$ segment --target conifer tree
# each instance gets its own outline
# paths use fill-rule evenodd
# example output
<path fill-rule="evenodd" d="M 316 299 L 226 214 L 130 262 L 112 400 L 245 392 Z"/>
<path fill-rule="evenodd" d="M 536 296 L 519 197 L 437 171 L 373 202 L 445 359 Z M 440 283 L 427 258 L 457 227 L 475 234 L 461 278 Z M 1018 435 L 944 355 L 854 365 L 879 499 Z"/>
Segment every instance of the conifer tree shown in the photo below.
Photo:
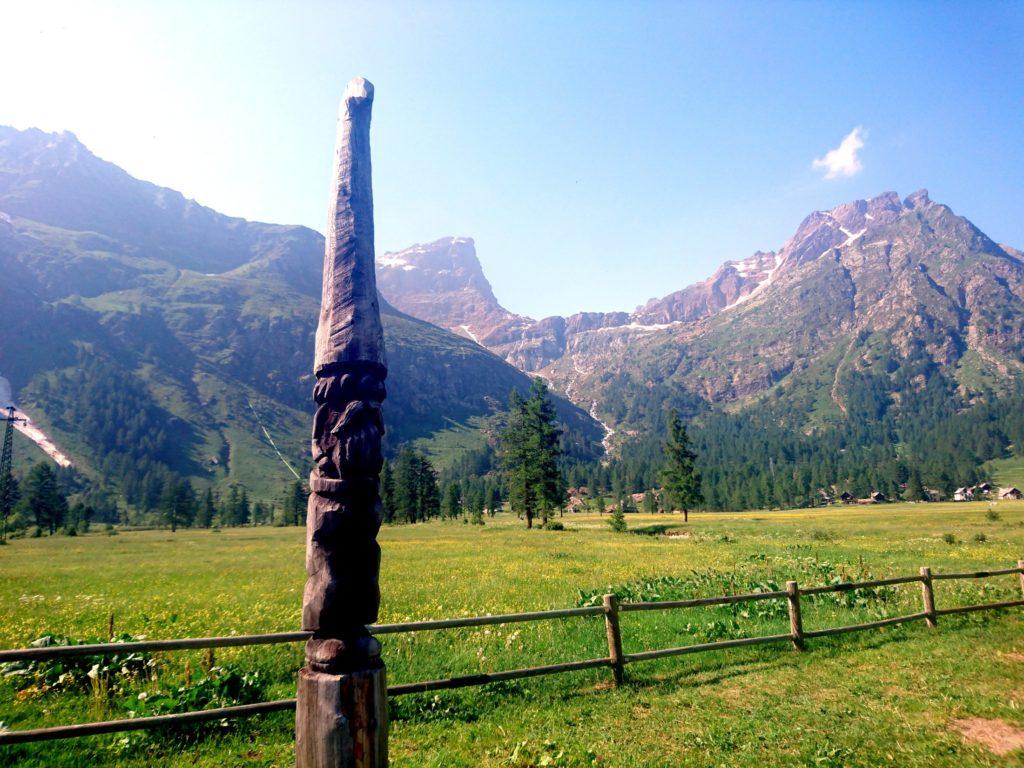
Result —
<path fill-rule="evenodd" d="M 215 496 L 212 488 L 208 488 L 198 508 L 195 520 L 195 527 L 208 528 L 212 525 L 215 518 L 217 509 Z"/>
<path fill-rule="evenodd" d="M 626 532 L 628 527 L 623 509 L 621 503 L 614 509 L 608 523 L 613 531 L 619 533 Z"/>
<path fill-rule="evenodd" d="M 307 503 L 307 497 L 304 484 L 297 479 L 290 486 L 283 500 L 281 518 L 283 525 L 303 525 L 305 521 L 305 514 Z"/>
<path fill-rule="evenodd" d="M 38 462 L 29 472 L 23 484 L 23 496 L 19 506 L 23 505 L 34 518 L 37 526 L 41 530 L 47 530 L 52 536 L 63 523 L 68 511 L 67 499 L 60 487 L 56 473 L 48 462 Z"/>
<path fill-rule="evenodd" d="M 441 497 L 436 472 L 425 455 L 419 454 L 417 458 L 418 504 L 420 514 L 424 520 L 439 516 L 441 511 Z"/>
<path fill-rule="evenodd" d="M 7 526 L 11 513 L 17 505 L 21 495 L 19 483 L 13 474 L 7 474 L 5 478 L 0 478 L 0 519 L 0 542 L 6 541 Z"/>
<path fill-rule="evenodd" d="M 239 525 L 240 505 L 241 498 L 238 486 L 232 485 L 229 491 L 228 496 L 221 508 L 219 517 L 222 524 L 229 526 Z"/>
<path fill-rule="evenodd" d="M 913 468 L 910 472 L 906 490 L 908 499 L 912 501 L 927 501 L 928 497 L 923 485 L 919 471 Z"/>
<path fill-rule="evenodd" d="M 251 524 L 251 508 L 247 492 L 243 487 L 242 489 L 238 504 L 237 514 L 238 524 L 242 525 Z"/>
<path fill-rule="evenodd" d="M 501 436 L 502 463 L 508 479 L 508 498 L 514 511 L 525 516 L 528 528 L 532 528 L 533 518 L 539 512 L 545 524 L 550 512 L 561 507 L 564 502 L 565 490 L 561 472 L 558 463 L 561 453 L 559 442 L 560 432 L 555 411 L 544 382 L 538 378 L 532 381 L 529 398 L 525 400 L 514 390 L 510 396 L 508 422 Z"/>
<path fill-rule="evenodd" d="M 445 516 L 451 519 L 458 517 L 462 512 L 462 496 L 461 487 L 458 482 L 452 482 L 446 486 L 442 507 Z"/>
<path fill-rule="evenodd" d="M 684 522 L 688 520 L 688 512 L 690 508 L 703 502 L 700 473 L 696 470 L 694 462 L 696 455 L 690 447 L 690 441 L 685 427 L 680 420 L 677 412 L 673 409 L 669 414 L 668 425 L 668 437 L 665 447 L 667 461 L 662 471 L 662 481 L 669 504 L 680 506 L 684 514 Z"/>
<path fill-rule="evenodd" d="M 644 493 L 643 506 L 644 512 L 648 514 L 653 514 L 657 512 L 657 503 L 653 491 L 649 489 Z"/>

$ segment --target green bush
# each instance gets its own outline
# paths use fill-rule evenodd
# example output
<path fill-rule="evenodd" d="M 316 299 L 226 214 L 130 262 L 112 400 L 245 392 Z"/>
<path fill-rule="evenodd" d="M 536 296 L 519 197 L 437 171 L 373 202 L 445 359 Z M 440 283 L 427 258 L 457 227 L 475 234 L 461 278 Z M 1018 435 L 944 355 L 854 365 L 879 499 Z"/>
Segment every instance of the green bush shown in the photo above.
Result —
<path fill-rule="evenodd" d="M 612 530 L 617 533 L 624 533 L 629 529 L 621 506 L 618 506 L 613 512 L 611 517 L 608 522 L 609 525 Z"/>
<path fill-rule="evenodd" d="M 149 654 L 136 652 L 98 656 L 72 656 L 42 661 L 17 661 L 0 664 L 0 676 L 15 681 L 21 687 L 20 692 L 27 696 L 77 689 L 121 693 L 129 682 L 146 677 L 155 666 L 155 662 Z M 108 638 L 96 638 L 76 639 L 54 634 L 47 634 L 30 643 L 29 647 L 38 648 L 106 643 Z M 113 638 L 113 642 L 134 642 L 142 639 L 132 635 L 124 634 Z"/>
<path fill-rule="evenodd" d="M 554 520 L 550 520 L 543 526 L 545 530 L 564 531 L 565 529 L 564 525 L 560 521 Z"/>
<path fill-rule="evenodd" d="M 949 545 L 953 545 L 957 543 L 957 540 L 954 534 L 950 533 L 947 533 L 942 536 L 942 540 Z"/>

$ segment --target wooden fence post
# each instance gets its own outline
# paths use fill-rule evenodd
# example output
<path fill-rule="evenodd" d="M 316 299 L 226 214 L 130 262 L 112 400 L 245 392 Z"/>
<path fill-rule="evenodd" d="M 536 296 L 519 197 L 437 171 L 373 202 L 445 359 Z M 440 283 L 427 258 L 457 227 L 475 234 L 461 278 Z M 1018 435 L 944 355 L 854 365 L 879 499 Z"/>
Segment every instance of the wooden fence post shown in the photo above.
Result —
<path fill-rule="evenodd" d="M 1024 594 L 1024 560 L 1018 560 L 1017 566 L 1021 571 L 1020 576 L 1020 580 L 1021 584 L 1022 594 Z"/>
<path fill-rule="evenodd" d="M 922 594 L 925 616 L 925 620 L 928 627 L 933 629 L 937 626 L 932 577 L 930 567 L 920 567 L 920 575 L 922 578 Z"/>
<path fill-rule="evenodd" d="M 804 650 L 804 640 L 799 598 L 800 595 L 798 585 L 796 581 L 787 581 L 786 588 L 792 642 L 795 650 Z"/>
<path fill-rule="evenodd" d="M 622 684 L 624 675 L 624 669 L 617 597 L 612 594 L 605 594 L 603 598 L 603 605 L 606 623 L 606 630 L 610 662 L 613 673 L 615 685 L 618 686 Z"/>

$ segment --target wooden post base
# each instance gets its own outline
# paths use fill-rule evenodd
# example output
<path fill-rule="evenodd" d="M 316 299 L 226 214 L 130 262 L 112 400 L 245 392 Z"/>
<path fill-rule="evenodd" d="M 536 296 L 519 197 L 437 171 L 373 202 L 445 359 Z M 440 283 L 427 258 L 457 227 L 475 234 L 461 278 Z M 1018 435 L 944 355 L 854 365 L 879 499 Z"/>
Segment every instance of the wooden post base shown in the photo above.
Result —
<path fill-rule="evenodd" d="M 377 668 L 337 674 L 314 671 L 305 666 L 299 673 L 296 716 L 296 768 L 387 768 L 387 751 L 388 707 L 385 670 L 382 664 Z"/>

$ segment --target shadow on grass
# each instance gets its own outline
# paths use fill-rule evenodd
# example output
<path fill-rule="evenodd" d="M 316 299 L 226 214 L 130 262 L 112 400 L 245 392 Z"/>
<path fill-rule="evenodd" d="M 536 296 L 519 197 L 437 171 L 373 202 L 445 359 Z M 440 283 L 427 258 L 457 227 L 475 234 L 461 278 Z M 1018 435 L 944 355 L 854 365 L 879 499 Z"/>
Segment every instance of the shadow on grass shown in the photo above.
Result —
<path fill-rule="evenodd" d="M 636 535 L 653 536 L 660 536 L 665 535 L 670 531 L 675 531 L 683 528 L 683 524 L 659 524 L 661 523 L 627 529 L 628 532 Z"/>

